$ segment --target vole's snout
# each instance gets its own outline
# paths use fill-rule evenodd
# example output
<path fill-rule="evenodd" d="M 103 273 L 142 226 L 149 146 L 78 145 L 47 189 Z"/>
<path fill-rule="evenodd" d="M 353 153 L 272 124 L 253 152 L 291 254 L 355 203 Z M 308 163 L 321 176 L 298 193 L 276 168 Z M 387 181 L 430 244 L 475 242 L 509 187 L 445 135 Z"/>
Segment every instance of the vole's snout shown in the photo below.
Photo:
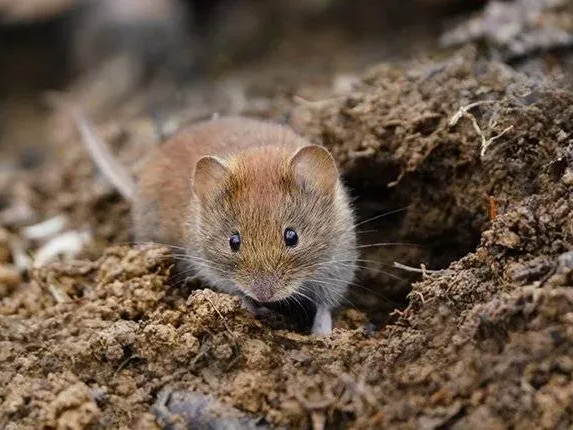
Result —
<path fill-rule="evenodd" d="M 269 275 L 265 276 L 261 276 L 254 279 L 251 283 L 250 288 L 252 293 L 259 302 L 267 302 L 272 301 L 275 294 L 276 288 L 278 282 L 278 278 L 276 276 Z"/>

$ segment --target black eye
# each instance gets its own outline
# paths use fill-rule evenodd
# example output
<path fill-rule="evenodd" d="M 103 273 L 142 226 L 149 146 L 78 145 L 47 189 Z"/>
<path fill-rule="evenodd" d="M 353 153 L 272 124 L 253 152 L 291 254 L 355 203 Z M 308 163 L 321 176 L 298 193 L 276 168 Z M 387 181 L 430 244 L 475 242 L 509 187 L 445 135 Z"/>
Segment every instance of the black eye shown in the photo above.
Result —
<path fill-rule="evenodd" d="M 284 240 L 287 247 L 294 247 L 297 245 L 298 241 L 298 237 L 297 233 L 293 230 L 289 228 L 286 228 L 284 234 Z"/>
<path fill-rule="evenodd" d="M 233 252 L 235 252 L 239 251 L 241 243 L 241 238 L 239 234 L 240 233 L 234 233 L 234 234 L 230 236 L 229 241 L 230 247 Z"/>

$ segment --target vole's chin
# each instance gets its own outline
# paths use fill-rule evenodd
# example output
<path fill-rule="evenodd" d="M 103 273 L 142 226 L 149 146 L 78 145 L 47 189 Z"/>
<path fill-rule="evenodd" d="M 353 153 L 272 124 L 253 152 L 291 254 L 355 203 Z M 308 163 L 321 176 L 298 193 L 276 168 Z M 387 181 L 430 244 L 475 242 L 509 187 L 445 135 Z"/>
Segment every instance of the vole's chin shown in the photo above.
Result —
<path fill-rule="evenodd" d="M 279 302 L 289 298 L 296 294 L 298 290 L 298 288 L 290 285 L 275 291 L 271 300 L 268 300 L 268 302 Z"/>
<path fill-rule="evenodd" d="M 259 291 L 253 291 L 252 289 L 246 288 L 240 285 L 241 284 L 236 284 L 236 288 L 244 295 L 257 302 L 261 304 L 279 302 L 286 299 L 296 293 L 297 289 L 293 287 L 273 288 L 269 291 L 262 293 Z"/>
<path fill-rule="evenodd" d="M 235 285 L 236 290 L 237 290 L 244 296 L 255 301 L 255 302 L 262 303 L 269 302 L 269 300 L 263 300 L 255 294 L 252 290 L 248 289 L 237 283 Z"/>

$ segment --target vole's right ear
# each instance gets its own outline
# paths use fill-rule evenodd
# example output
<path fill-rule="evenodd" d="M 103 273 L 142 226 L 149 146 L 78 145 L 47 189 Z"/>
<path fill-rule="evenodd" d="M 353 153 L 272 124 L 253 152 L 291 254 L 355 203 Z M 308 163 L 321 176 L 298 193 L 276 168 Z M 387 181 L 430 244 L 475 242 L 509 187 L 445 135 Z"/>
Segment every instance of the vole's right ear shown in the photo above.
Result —
<path fill-rule="evenodd" d="M 221 189 L 229 175 L 229 171 L 223 160 L 212 156 L 204 156 L 197 161 L 192 181 L 192 185 L 198 199 L 203 200 L 210 196 L 216 195 Z"/>
<path fill-rule="evenodd" d="M 290 161 L 291 168 L 298 183 L 304 186 L 307 185 L 320 192 L 329 193 L 333 193 L 338 179 L 338 171 L 334 160 L 332 156 L 324 147 L 317 145 L 309 145 L 301 148 L 293 155 Z"/>

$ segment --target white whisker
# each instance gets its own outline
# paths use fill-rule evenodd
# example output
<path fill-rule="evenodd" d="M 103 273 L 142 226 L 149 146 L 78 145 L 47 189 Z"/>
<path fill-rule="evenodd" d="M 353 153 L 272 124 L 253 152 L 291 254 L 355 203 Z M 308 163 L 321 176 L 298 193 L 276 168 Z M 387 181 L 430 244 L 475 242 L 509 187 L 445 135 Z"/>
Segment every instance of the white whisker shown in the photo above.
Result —
<path fill-rule="evenodd" d="M 383 217 L 402 212 L 408 210 L 410 207 L 410 205 L 405 207 L 398 209 L 390 211 L 384 213 L 370 218 L 366 220 L 360 222 L 355 225 L 355 227 L 356 227 Z"/>
<path fill-rule="evenodd" d="M 396 302 L 390 299 L 385 296 L 380 292 L 372 289 L 360 284 L 356 283 L 352 283 L 351 285 L 358 288 L 362 289 L 372 294 L 390 304 L 395 306 L 399 306 L 399 303 Z M 329 280 L 332 282 L 336 282 L 337 280 L 335 279 L 323 278 Z M 329 285 L 328 281 L 325 284 Z M 336 291 L 339 295 L 338 291 Z"/>
<path fill-rule="evenodd" d="M 423 246 L 419 244 L 414 243 L 400 242 L 381 242 L 379 243 L 360 245 L 356 247 L 359 249 L 374 247 L 393 246 L 408 246 L 412 247 L 423 248 Z"/>
<path fill-rule="evenodd" d="M 309 316 L 302 302 L 295 296 L 300 293 L 296 292 L 295 294 L 288 297 L 286 298 L 288 299 L 292 299 L 295 303 L 299 305 L 305 314 L 306 318 L 308 319 Z"/>
<path fill-rule="evenodd" d="M 344 300 L 350 304 L 353 308 L 357 308 L 355 304 L 353 303 L 346 297 L 344 293 L 342 293 L 336 289 L 329 288 L 322 291 L 329 293 L 327 294 L 335 296 L 340 299 Z M 321 281 L 319 280 L 313 279 L 308 282 L 315 283 L 325 285 L 332 287 L 332 284 L 328 282 Z M 339 303 L 332 301 L 332 305 L 336 306 Z"/>

